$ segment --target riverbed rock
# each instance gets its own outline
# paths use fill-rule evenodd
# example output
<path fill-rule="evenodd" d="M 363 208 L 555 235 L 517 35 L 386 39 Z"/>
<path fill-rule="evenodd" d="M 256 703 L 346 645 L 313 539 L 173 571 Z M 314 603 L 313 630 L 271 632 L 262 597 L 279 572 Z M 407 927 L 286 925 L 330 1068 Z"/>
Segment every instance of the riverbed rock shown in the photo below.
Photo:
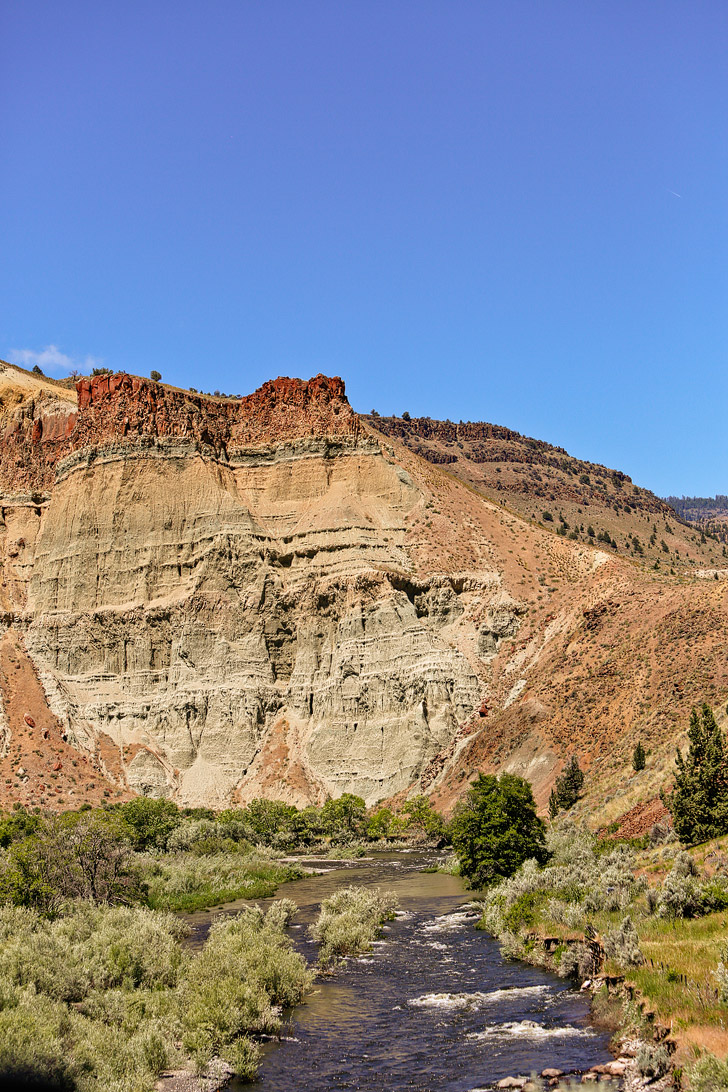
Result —
<path fill-rule="evenodd" d="M 563 1074 L 563 1070 L 553 1067 L 547 1067 L 541 1071 L 541 1077 L 545 1079 L 552 1078 L 560 1078 Z"/>

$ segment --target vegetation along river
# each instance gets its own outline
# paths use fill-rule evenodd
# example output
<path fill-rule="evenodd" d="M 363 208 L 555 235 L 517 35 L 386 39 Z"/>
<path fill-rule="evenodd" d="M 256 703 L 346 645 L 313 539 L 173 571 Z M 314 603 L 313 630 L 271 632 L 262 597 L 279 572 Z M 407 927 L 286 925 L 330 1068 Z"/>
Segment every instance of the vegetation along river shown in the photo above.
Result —
<path fill-rule="evenodd" d="M 316 917 L 321 900 L 348 883 L 395 891 L 401 907 L 397 919 L 388 923 L 371 953 L 347 960 L 334 976 L 319 978 L 307 1001 L 292 1013 L 280 1039 L 267 1045 L 260 1073 L 260 1092 L 326 1092 L 365 1089 L 369 1092 L 440 1092 L 461 1092 L 490 1087 L 502 1077 L 555 1067 L 565 1071 L 580 1071 L 609 1060 L 608 1034 L 590 1025 L 588 999 L 559 977 L 527 964 L 504 960 L 495 939 L 474 928 L 477 918 L 460 879 L 443 873 L 424 873 L 420 870 L 434 860 L 432 853 L 381 854 L 349 865 L 331 861 L 314 862 L 329 871 L 284 885 L 277 894 L 293 899 L 300 908 L 291 928 L 299 948 L 313 964 L 317 957 L 316 946 L 307 937 L 307 927 Z M 193 943 L 201 943 L 215 917 L 234 912 L 246 903 L 236 903 L 214 911 L 185 915 L 193 928 Z"/>

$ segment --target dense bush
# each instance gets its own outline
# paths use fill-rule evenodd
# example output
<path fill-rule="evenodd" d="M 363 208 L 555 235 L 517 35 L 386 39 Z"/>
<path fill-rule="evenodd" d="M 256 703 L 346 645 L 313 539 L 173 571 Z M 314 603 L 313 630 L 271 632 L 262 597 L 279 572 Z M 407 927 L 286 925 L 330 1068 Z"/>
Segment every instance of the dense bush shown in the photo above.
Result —
<path fill-rule="evenodd" d="M 704 882 L 698 878 L 696 865 L 689 853 L 681 852 L 676 858 L 659 891 L 650 900 L 649 907 L 661 917 L 673 919 L 680 918 L 691 918 L 728 908 L 728 888 L 724 877 L 718 876 Z"/>
<path fill-rule="evenodd" d="M 36 907 L 46 912 L 53 912 L 65 900 L 71 898 L 85 898 L 107 903 L 130 904 L 143 898 L 144 889 L 140 872 L 125 836 L 125 830 L 117 815 L 103 811 L 69 812 L 60 817 L 45 817 L 32 833 L 11 843 L 0 857 L 0 902 Z"/>
<path fill-rule="evenodd" d="M 214 926 L 200 955 L 193 955 L 180 944 L 185 928 L 176 917 L 142 908 L 106 907 L 77 902 L 52 921 L 28 907 L 0 907 L 0 1082 L 10 1080 L 10 1074 L 39 1073 L 79 1092 L 150 1092 L 160 1072 L 169 1065 L 184 1066 L 191 1059 L 202 1069 L 216 1053 L 247 1079 L 255 1076 L 257 1049 L 250 1037 L 279 1028 L 281 1007 L 299 1002 L 313 977 L 283 931 L 295 907 L 287 900 L 273 904 L 266 915 L 256 908 Z"/>
<path fill-rule="evenodd" d="M 216 1055 L 230 1061 L 241 1077 L 253 1077 L 257 1066 L 257 1051 L 248 1036 L 279 1031 L 281 1008 L 299 1003 L 313 978 L 302 957 L 294 951 L 282 928 L 289 915 L 289 906 L 277 910 L 274 904 L 266 915 L 258 908 L 249 908 L 236 917 L 214 924 L 204 948 L 191 967 L 181 990 L 183 1038 L 185 1048 L 202 1068 Z"/>
<path fill-rule="evenodd" d="M 148 891 L 148 903 L 155 908 L 191 910 L 241 898 L 267 897 L 273 894 L 278 884 L 301 876 L 301 871 L 294 866 L 280 865 L 262 850 L 247 853 L 171 856 L 146 858 L 144 876 Z"/>
<path fill-rule="evenodd" d="M 320 961 L 323 966 L 327 966 L 346 955 L 368 950 L 384 921 L 393 917 L 397 906 L 396 896 L 392 893 L 358 887 L 348 887 L 337 892 L 322 902 L 319 916 L 310 929 L 310 935 L 320 946 Z"/>
<path fill-rule="evenodd" d="M 165 849 L 170 835 L 182 820 L 179 809 L 173 802 L 166 799 L 155 799 L 143 796 L 139 796 L 121 805 L 118 809 L 126 828 L 129 839 L 134 849 L 139 851 L 152 848 Z"/>
<path fill-rule="evenodd" d="M 556 923 L 566 924 L 570 928 L 583 928 L 587 914 L 603 911 L 625 910 L 646 885 L 644 880 L 634 876 L 634 854 L 627 848 L 620 845 L 605 853 L 598 853 L 596 838 L 584 829 L 571 826 L 560 830 L 550 829 L 545 843 L 550 857 L 547 867 L 540 867 L 536 860 L 526 861 L 519 870 L 488 893 L 484 905 L 483 925 L 496 934 L 513 931 L 513 919 L 507 920 L 512 907 L 527 894 L 540 895 L 541 902 L 534 899 L 530 906 L 543 905 L 543 913 Z"/>
<path fill-rule="evenodd" d="M 728 1092 L 728 1061 L 721 1061 L 712 1054 L 703 1054 L 696 1062 L 689 1066 L 687 1071 L 691 1092 Z"/>
<path fill-rule="evenodd" d="M 461 873 L 471 887 L 484 888 L 514 873 L 524 861 L 533 858 L 543 864 L 548 857 L 545 841 L 545 824 L 537 815 L 530 784 L 522 778 L 504 773 L 500 778 L 480 774 L 456 809 L 450 828 L 452 843 L 459 860 Z"/>

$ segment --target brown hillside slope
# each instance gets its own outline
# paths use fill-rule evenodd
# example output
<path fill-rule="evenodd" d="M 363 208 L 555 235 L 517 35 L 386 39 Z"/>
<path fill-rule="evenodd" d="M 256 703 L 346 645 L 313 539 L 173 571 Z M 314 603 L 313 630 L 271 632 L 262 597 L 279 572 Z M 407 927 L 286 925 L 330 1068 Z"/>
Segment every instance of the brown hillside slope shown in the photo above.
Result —
<path fill-rule="evenodd" d="M 564 449 L 526 437 L 506 428 L 482 422 L 455 423 L 424 418 L 409 419 L 367 416 L 365 420 L 383 436 L 394 438 L 425 459 L 442 467 L 491 499 L 504 504 L 525 517 L 561 531 L 572 540 L 606 545 L 597 539 L 607 535 L 617 546 L 606 544 L 608 549 L 664 569 L 728 567 L 728 563 L 719 542 L 703 541 L 700 530 L 681 519 L 669 505 L 648 490 L 635 486 L 629 477 L 621 471 L 573 458 Z"/>
<path fill-rule="evenodd" d="M 78 403 L 22 372 L 17 394 L 5 391 L 0 476 L 2 629 L 17 655 L 25 648 L 59 732 L 105 779 L 101 792 L 142 791 L 213 806 L 262 794 L 302 802 L 353 790 L 372 802 L 421 787 L 449 806 L 476 769 L 518 768 L 533 780 L 542 803 L 566 757 L 577 748 L 590 774 L 590 802 L 602 814 L 651 794 L 695 700 L 726 701 L 726 581 L 673 575 L 538 525 L 504 507 L 392 436 L 385 438 L 351 411 L 340 379 L 274 380 L 244 399 L 213 399 L 121 374 L 78 382 Z M 628 786 L 618 779 L 637 734 L 653 747 L 643 779 Z M 1 726 L 7 756 L 26 746 L 16 714 L 4 712 Z M 21 797 L 38 799 L 45 772 L 29 769 Z M 0 802 L 20 799 L 20 786 L 11 770 L 0 788 Z M 3 373 L 10 388 L 18 370 Z"/>

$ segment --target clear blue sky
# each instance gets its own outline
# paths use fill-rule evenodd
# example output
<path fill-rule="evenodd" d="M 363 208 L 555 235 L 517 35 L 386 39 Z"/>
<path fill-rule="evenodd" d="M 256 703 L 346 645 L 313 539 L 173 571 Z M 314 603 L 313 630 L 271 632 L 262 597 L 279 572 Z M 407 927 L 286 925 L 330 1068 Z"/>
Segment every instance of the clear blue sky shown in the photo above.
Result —
<path fill-rule="evenodd" d="M 40 355 L 51 375 L 93 362 L 144 374 L 156 367 L 168 382 L 245 394 L 275 375 L 341 374 L 355 408 L 497 422 L 622 469 L 658 493 L 728 493 L 728 62 L 728 4 L 723 0 L 571 0 L 439 0 L 183 0 L 103 2 L 4 0 L 0 17 L 0 356 L 30 363 Z"/>

